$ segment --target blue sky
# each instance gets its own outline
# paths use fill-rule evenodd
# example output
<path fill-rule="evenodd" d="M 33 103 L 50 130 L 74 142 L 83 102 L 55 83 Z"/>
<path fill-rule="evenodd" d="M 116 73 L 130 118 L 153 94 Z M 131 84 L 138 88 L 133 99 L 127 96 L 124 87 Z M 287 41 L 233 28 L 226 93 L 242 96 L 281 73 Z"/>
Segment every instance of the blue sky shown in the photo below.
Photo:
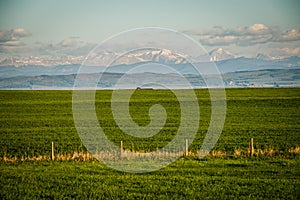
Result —
<path fill-rule="evenodd" d="M 214 48 L 222 47 L 241 55 L 252 55 L 261 51 L 271 54 L 287 54 L 300 55 L 300 32 L 300 1 L 296 0 L 211 0 L 204 1 L 198 0 L 188 0 L 184 1 L 174 0 L 160 0 L 149 1 L 139 0 L 115 1 L 89 0 L 85 1 L 73 0 L 29 0 L 25 1 L 11 0 L 1 0 L 0 5 L 0 53 L 5 54 L 22 54 L 22 49 L 28 53 L 28 49 L 33 52 L 46 48 L 59 49 L 59 45 L 89 45 L 98 43 L 112 35 L 122 31 L 134 28 L 151 26 L 169 28 L 183 32 L 192 36 L 206 47 L 208 51 Z M 254 28 L 260 28 L 259 32 L 253 32 Z"/>

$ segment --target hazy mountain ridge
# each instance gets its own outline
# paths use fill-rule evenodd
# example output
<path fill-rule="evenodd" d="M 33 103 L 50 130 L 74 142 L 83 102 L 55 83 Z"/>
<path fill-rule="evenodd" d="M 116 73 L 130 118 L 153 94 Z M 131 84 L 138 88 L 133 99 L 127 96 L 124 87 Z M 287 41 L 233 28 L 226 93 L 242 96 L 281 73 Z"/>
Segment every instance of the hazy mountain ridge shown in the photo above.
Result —
<path fill-rule="evenodd" d="M 223 60 L 216 62 L 215 63 L 219 70 L 222 74 L 227 73 L 241 71 L 252 71 L 268 69 L 300 69 L 300 57 L 294 56 L 284 59 L 268 60 L 256 58 L 249 58 L 241 57 Z M 77 74 L 81 64 L 69 64 L 67 65 L 61 65 L 48 67 L 38 66 L 33 65 L 17 67 L 13 66 L 0 66 L 0 79 L 21 76 L 29 76 L 50 75 L 48 76 L 57 75 L 64 75 Z M 107 68 L 102 66 L 84 66 L 85 73 L 99 73 L 103 72 L 120 73 L 125 73 L 130 70 L 142 64 L 149 63 L 159 63 L 157 62 L 138 62 L 140 63 L 129 64 L 125 64 L 115 65 Z M 170 66 L 174 69 L 183 74 L 197 74 L 197 73 L 191 64 L 187 63 L 174 64 L 170 64 L 160 63 Z M 202 62 L 196 63 L 199 67 L 204 69 L 208 63 Z M 160 73 L 159 71 L 156 73 Z"/>
<path fill-rule="evenodd" d="M 130 65 L 138 63 L 151 62 L 158 62 L 164 64 L 174 64 L 178 65 L 183 64 L 187 64 L 189 60 L 195 63 L 202 63 L 214 61 L 215 62 L 220 62 L 222 61 L 239 59 L 244 57 L 235 54 L 229 51 L 222 48 L 217 48 L 212 50 L 206 55 L 198 55 L 198 57 L 193 57 L 169 50 L 165 49 L 142 49 L 134 51 L 124 52 L 119 52 L 103 51 L 89 54 L 88 57 L 84 56 L 66 55 L 46 56 L 10 57 L 0 57 L 0 67 L 28 67 L 32 66 L 47 67 L 74 65 L 97 66 L 105 66 Z M 293 57 L 273 57 L 269 55 L 261 53 L 259 53 L 255 56 L 250 58 L 245 58 L 245 59 L 276 62 L 292 58 Z M 298 58 L 298 60 L 298 66 L 300 63 Z"/>
<path fill-rule="evenodd" d="M 96 53 L 92 53 L 88 55 L 88 60 L 86 56 L 63 55 L 51 56 L 32 56 L 17 58 L 19 57 L 10 57 L 0 58 L 0 66 L 13 66 L 17 67 L 28 66 L 40 66 L 49 67 L 63 65 L 80 65 L 84 62 L 86 66 L 107 66 L 109 63 L 111 66 L 118 65 L 127 65 L 144 62 L 158 62 L 168 64 L 182 64 L 186 62 L 187 55 L 180 54 L 166 49 L 142 49 L 125 53 L 118 52 L 104 51 Z"/>
<path fill-rule="evenodd" d="M 98 83 L 98 87 L 107 88 L 113 87 L 117 80 L 125 73 L 130 73 L 139 66 L 148 66 L 143 71 L 133 72 L 137 74 L 131 74 L 127 77 L 129 83 L 147 78 L 161 84 L 175 84 L 179 79 L 175 76 L 163 70 L 163 65 L 168 66 L 179 73 L 184 75 L 194 87 L 201 87 L 205 85 L 198 72 L 191 63 L 187 63 L 188 56 L 174 53 L 168 50 L 158 50 L 146 49 L 140 52 L 133 52 L 117 59 L 108 68 L 104 65 L 96 66 L 94 62 L 101 62 L 105 63 L 110 56 L 119 56 L 115 53 L 111 52 L 103 52 L 100 54 L 90 55 L 95 59 L 90 63 L 86 63 L 81 67 L 81 63 L 77 63 L 81 59 L 76 60 L 75 57 L 62 57 L 58 60 L 54 58 L 44 60 L 40 58 L 31 57 L 35 63 L 45 63 L 41 65 L 32 65 L 30 60 L 23 60 L 27 65 L 5 66 L 0 66 L 0 89 L 16 88 L 31 89 L 35 87 L 40 87 L 69 88 L 73 87 L 75 75 L 84 73 L 88 85 L 89 76 L 94 76 L 103 73 L 102 80 Z M 281 59 L 262 54 L 259 54 L 253 58 L 238 57 L 230 52 L 220 48 L 212 50 L 209 54 L 210 60 L 206 58 L 206 62 L 197 62 L 193 63 L 201 70 L 206 69 L 214 63 L 224 78 L 224 82 L 226 86 L 239 86 L 264 85 L 283 85 L 300 86 L 299 81 L 300 57 L 296 56 Z M 66 64 L 52 66 L 53 63 L 64 63 Z M 7 64 L 8 60 L 3 60 L 2 64 Z M 16 61 L 12 59 L 12 62 L 21 63 Z M 74 61 L 73 64 L 70 59 Z"/>
<path fill-rule="evenodd" d="M 238 72 L 234 72 L 223 74 L 223 79 L 225 87 L 247 87 L 252 86 L 261 87 L 300 87 L 300 69 L 269 69 L 271 70 L 248 71 Z M 46 75 L 34 76 L 25 76 L 8 78 L 0 80 L 0 89 L 72 89 L 75 81 L 76 75 L 56 75 L 50 76 Z M 150 80 L 154 83 L 163 85 L 166 84 L 174 86 L 174 88 L 181 88 L 180 82 L 181 78 L 178 74 L 158 74 L 145 72 L 147 73 L 131 74 L 126 74 L 126 81 L 129 87 L 138 83 L 145 79 Z M 116 82 L 124 75 L 120 73 L 106 73 L 102 74 L 81 74 L 79 78 L 83 79 L 87 87 L 90 83 L 89 81 L 101 75 L 101 78 L 98 83 L 98 89 L 113 89 Z M 206 87 L 205 83 L 202 77 L 190 74 L 184 77 L 190 82 L 193 87 Z M 146 87 L 152 87 L 151 85 Z"/>

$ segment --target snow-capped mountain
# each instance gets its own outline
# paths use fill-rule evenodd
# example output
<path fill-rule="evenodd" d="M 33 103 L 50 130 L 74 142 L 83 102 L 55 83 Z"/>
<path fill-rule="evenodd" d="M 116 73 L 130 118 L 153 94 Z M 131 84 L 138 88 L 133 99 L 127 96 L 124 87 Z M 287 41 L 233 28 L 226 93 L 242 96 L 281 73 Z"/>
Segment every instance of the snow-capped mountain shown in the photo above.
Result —
<path fill-rule="evenodd" d="M 193 66 L 188 63 L 186 59 L 191 60 L 187 55 L 183 55 L 164 49 L 145 49 L 137 51 L 133 51 L 125 53 L 120 53 L 104 51 L 91 54 L 89 54 L 90 58 L 88 61 L 83 62 L 85 60 L 85 56 L 73 56 L 69 55 L 53 56 L 45 56 L 11 57 L 0 57 L 0 80 L 7 78 L 21 76 L 36 76 L 45 75 L 49 76 L 77 74 L 82 63 L 84 64 L 84 73 L 102 73 L 104 70 L 109 73 L 126 73 L 140 65 L 144 64 L 149 66 L 149 70 L 151 71 L 151 62 L 158 62 L 167 65 L 179 72 L 183 74 L 196 74 L 198 73 Z M 217 48 L 209 53 L 211 61 L 214 61 L 218 69 L 222 74 L 241 71 L 250 71 L 270 69 L 300 69 L 300 57 L 296 56 L 281 58 L 276 58 L 263 54 L 259 54 L 255 57 L 250 58 L 244 57 L 237 57 L 228 51 L 221 48 Z M 194 60 L 198 67 L 204 69 L 208 66 L 209 58 L 208 56 L 203 55 L 203 58 L 200 56 Z"/>
<path fill-rule="evenodd" d="M 261 53 L 258 53 L 256 57 L 256 59 L 265 60 L 276 60 L 281 59 L 279 57 L 275 57 Z"/>
<path fill-rule="evenodd" d="M 85 56 L 63 55 L 36 56 L 20 57 L 15 57 L 11 56 L 7 57 L 0 56 L 0 66 L 12 66 L 16 67 L 29 66 L 37 66 L 54 67 L 64 65 L 81 65 L 82 63 L 86 66 L 106 66 L 129 65 L 147 62 L 158 62 L 162 64 L 167 64 L 176 65 L 187 64 L 187 59 L 197 63 L 205 63 L 211 61 L 218 63 L 228 62 L 229 63 L 234 62 L 233 68 L 234 66 L 242 67 L 247 67 L 245 66 L 241 66 L 241 60 L 247 60 L 247 66 L 261 62 L 259 65 L 265 65 L 268 61 L 277 62 L 286 62 L 290 57 L 273 57 L 269 55 L 258 53 L 256 57 L 249 58 L 239 57 L 228 51 L 221 48 L 218 48 L 211 51 L 208 56 L 206 55 L 200 55 L 196 58 L 192 58 L 187 55 L 183 55 L 166 49 L 145 49 L 137 51 L 123 52 L 115 52 L 103 51 L 90 54 L 88 60 Z M 299 65 L 299 63 L 290 63 L 291 66 Z"/>
<path fill-rule="evenodd" d="M 60 55 L 59 55 L 57 56 L 36 56 L 20 57 L 22 58 L 16 57 L 11 57 L 13 56 L 0 58 L 0 66 L 12 66 L 16 67 L 29 66 L 45 66 L 51 67 L 61 65 L 80 64 L 81 64 L 85 57 L 83 56 Z"/>
<path fill-rule="evenodd" d="M 151 49 L 146 49 L 142 50 L 125 53 L 106 52 L 102 52 L 95 54 L 91 55 L 86 64 L 86 65 L 93 66 L 105 66 L 110 65 L 110 66 L 126 64 L 127 65 L 144 62 L 157 62 L 165 64 L 182 64 L 186 63 L 186 60 L 187 56 L 172 52 L 172 51 L 164 49 L 159 49 L 155 50 Z"/>
<path fill-rule="evenodd" d="M 87 60 L 85 60 L 85 56 L 73 56 L 69 55 L 51 56 L 33 56 L 18 58 L 11 57 L 5 58 L 0 58 L 0 66 L 17 66 L 15 67 L 24 66 L 34 66 L 32 65 L 41 66 L 53 66 L 73 64 L 80 65 L 84 61 L 84 65 L 91 66 L 104 66 L 111 65 L 109 66 L 118 65 L 127 65 L 144 62 L 159 62 L 163 64 L 182 64 L 186 63 L 186 59 L 188 56 L 175 53 L 169 50 L 163 49 L 159 49 L 155 50 L 151 49 L 146 49 L 142 50 L 125 53 L 113 52 L 104 51 L 90 54 Z"/>
<path fill-rule="evenodd" d="M 135 56 L 142 58 L 145 61 L 152 61 L 165 63 L 170 64 L 181 64 L 186 63 L 186 60 L 184 60 L 188 57 L 187 55 L 183 55 L 176 53 L 173 52 L 169 50 L 164 49 L 162 50 L 158 50 L 148 51 L 141 53 Z"/>
<path fill-rule="evenodd" d="M 209 53 L 210 55 L 210 61 L 218 61 L 230 59 L 235 58 L 235 57 L 232 53 L 221 48 L 218 48 L 213 50 Z"/>

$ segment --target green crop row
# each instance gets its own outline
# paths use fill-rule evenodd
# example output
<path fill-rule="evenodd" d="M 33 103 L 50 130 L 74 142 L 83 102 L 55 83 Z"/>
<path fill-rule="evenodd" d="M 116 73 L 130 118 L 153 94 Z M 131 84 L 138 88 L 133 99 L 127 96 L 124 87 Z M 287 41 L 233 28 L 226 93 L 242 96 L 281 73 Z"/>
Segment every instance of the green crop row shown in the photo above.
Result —
<path fill-rule="evenodd" d="M 0 187 L 0 198 L 3 199 L 299 199 L 300 194 L 299 165 L 299 160 L 283 159 L 269 159 L 265 160 L 249 159 L 250 158 L 240 160 L 228 159 L 187 160 L 182 158 L 161 170 L 145 174 L 132 174 L 116 171 L 107 167 L 100 163 L 96 162 L 56 162 L 46 161 L 40 162 L 0 163 L 1 172 Z"/>
<path fill-rule="evenodd" d="M 51 150 L 51 141 L 55 142 L 55 153 L 68 154 L 77 151 L 85 151 L 85 147 L 81 142 L 74 125 L 72 107 L 72 91 L 0 91 L 0 157 L 7 156 L 28 156 L 49 155 Z M 254 138 L 254 147 L 260 149 L 272 148 L 283 153 L 300 144 L 299 124 L 300 112 L 300 88 L 278 88 L 274 89 L 226 89 L 227 112 L 223 131 L 214 149 L 231 153 L 236 149 L 248 149 L 248 142 L 250 137 Z M 129 104 L 130 114 L 133 120 L 142 127 L 150 123 L 149 111 L 150 107 L 156 104 L 161 104 L 167 112 L 167 117 L 165 125 L 155 136 L 148 138 L 138 138 L 127 134 L 119 128 L 114 119 L 111 109 L 111 99 L 112 91 L 97 91 L 95 98 L 96 113 L 100 124 L 108 138 L 118 145 L 122 139 L 124 149 L 139 151 L 153 151 L 169 143 L 177 133 L 181 116 L 179 103 L 176 97 L 170 90 L 136 90 L 131 97 Z M 208 129 L 211 115 L 211 105 L 208 90 L 195 90 L 198 100 L 201 116 L 197 134 L 189 149 L 195 153 L 200 147 Z M 191 97 L 186 94 L 184 101 L 189 102 Z M 187 91 L 183 90 L 179 92 L 184 96 Z"/>

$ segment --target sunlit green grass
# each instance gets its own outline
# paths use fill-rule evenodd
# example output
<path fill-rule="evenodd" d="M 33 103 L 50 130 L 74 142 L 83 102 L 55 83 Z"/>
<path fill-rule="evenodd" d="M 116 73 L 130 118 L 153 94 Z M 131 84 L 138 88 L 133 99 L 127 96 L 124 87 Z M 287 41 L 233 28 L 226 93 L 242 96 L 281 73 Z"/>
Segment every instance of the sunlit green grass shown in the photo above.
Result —
<path fill-rule="evenodd" d="M 300 88 L 290 88 L 288 89 L 226 89 L 227 99 L 227 113 L 223 131 L 214 150 L 224 152 L 230 155 L 237 149 L 247 152 L 249 138 L 253 136 L 255 149 L 273 149 L 277 152 L 276 156 L 226 156 L 222 159 L 210 156 L 201 160 L 190 157 L 181 158 L 167 167 L 157 171 L 145 174 L 132 174 L 116 171 L 94 160 L 84 161 L 79 160 L 65 161 L 26 161 L 0 162 L 0 199 L 142 199 L 298 199 L 300 195 L 300 166 L 299 156 L 286 156 L 289 149 L 300 145 L 299 125 L 300 105 Z M 42 155 L 50 155 L 51 147 L 51 141 L 55 141 L 55 154 L 68 154 L 85 151 L 74 125 L 72 113 L 72 91 L 0 91 L 0 157 L 32 157 Z M 167 122 L 161 132 L 155 136 L 145 140 L 128 136 L 117 127 L 110 109 L 111 91 L 98 91 L 96 97 L 96 110 L 99 122 L 110 139 L 117 143 L 122 139 L 125 149 L 139 151 L 152 151 L 164 145 L 173 138 L 180 123 L 180 117 L 178 103 L 174 95 L 167 91 L 141 90 L 135 92 L 131 99 L 130 108 L 132 118 L 140 125 L 146 125 L 150 120 L 148 113 L 149 108 L 156 103 L 163 104 L 168 114 Z M 196 90 L 199 102 L 201 117 L 197 135 L 194 141 L 190 147 L 190 151 L 195 152 L 199 149 L 208 127 L 210 119 L 210 102 L 207 90 Z"/>
<path fill-rule="evenodd" d="M 34 156 L 50 154 L 51 141 L 55 141 L 55 152 L 61 154 L 84 150 L 74 124 L 72 112 L 72 91 L 0 91 L 0 144 L 1 148 L 0 157 L 4 155 L 11 156 Z M 236 149 L 243 149 L 248 148 L 248 139 L 253 136 L 256 149 L 272 148 L 283 152 L 300 144 L 299 124 L 300 110 L 300 88 L 292 88 L 288 89 L 226 89 L 227 99 L 227 113 L 223 131 L 214 149 L 228 152 L 232 152 Z M 100 124 L 108 137 L 117 144 L 121 139 L 125 149 L 140 151 L 152 151 L 167 144 L 177 132 L 180 121 L 180 110 L 178 102 L 174 94 L 169 91 L 139 90 L 134 93 L 131 99 L 130 106 L 131 115 L 134 121 L 140 125 L 147 125 L 150 121 L 148 113 L 149 108 L 156 103 L 163 105 L 167 112 L 168 116 L 165 126 L 158 134 L 150 138 L 144 139 L 136 138 L 128 135 L 121 130 L 114 121 L 110 106 L 111 91 L 98 91 L 96 97 L 96 110 Z M 200 125 L 195 139 L 189 150 L 196 152 L 199 148 L 206 133 L 210 120 L 210 100 L 207 90 L 196 90 L 200 108 Z"/>
<path fill-rule="evenodd" d="M 229 199 L 233 198 L 244 199 L 297 199 L 300 195 L 300 177 L 299 160 L 273 159 L 261 160 L 248 158 L 235 160 L 235 159 L 224 160 L 216 159 L 200 160 L 202 161 L 181 159 L 167 167 L 161 170 L 146 174 L 130 174 L 116 171 L 107 167 L 100 163 L 96 162 L 52 162 L 48 161 L 38 162 L 6 163 L 0 164 L 1 169 L 0 190 L 0 198 L 5 199 L 39 199 L 43 198 L 52 199 L 74 198 L 79 199 L 185 199 Z"/>

